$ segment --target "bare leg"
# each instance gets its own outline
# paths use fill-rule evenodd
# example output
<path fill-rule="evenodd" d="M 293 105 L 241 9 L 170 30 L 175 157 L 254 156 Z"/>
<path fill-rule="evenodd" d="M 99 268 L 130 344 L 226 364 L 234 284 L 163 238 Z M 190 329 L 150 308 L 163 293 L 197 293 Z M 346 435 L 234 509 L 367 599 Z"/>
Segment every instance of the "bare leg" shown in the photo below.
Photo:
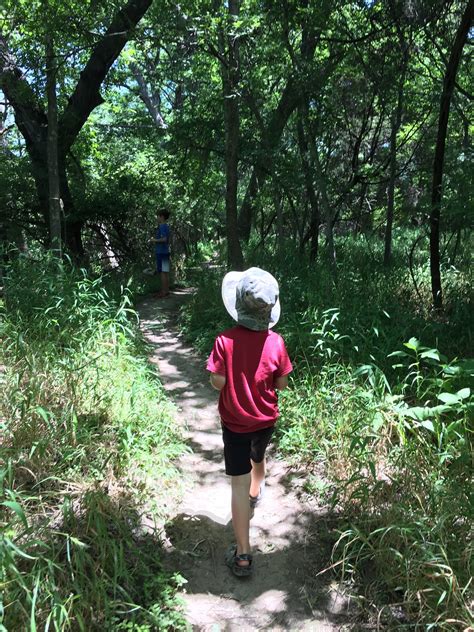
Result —
<path fill-rule="evenodd" d="M 237 545 L 237 555 L 246 553 L 250 553 L 249 534 L 249 492 L 251 475 L 248 474 L 237 476 L 232 476 L 231 482 L 232 490 L 232 499 L 231 503 L 232 513 L 232 522 Z M 245 567 L 249 564 L 246 560 L 238 563 Z"/>
<path fill-rule="evenodd" d="M 251 482 L 249 494 L 253 497 L 257 497 L 260 491 L 260 487 L 265 477 L 266 462 L 265 458 L 259 463 L 251 461 L 252 466 L 251 475 Z"/>
<path fill-rule="evenodd" d="M 165 295 L 169 294 L 169 273 L 167 272 L 161 272 L 161 295 Z"/>

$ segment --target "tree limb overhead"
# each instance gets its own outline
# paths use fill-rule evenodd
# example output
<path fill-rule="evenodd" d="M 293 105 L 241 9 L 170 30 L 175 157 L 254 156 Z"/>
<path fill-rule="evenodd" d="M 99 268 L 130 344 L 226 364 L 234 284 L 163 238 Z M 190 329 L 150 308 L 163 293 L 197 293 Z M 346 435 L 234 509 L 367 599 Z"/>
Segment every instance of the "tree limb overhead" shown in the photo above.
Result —
<path fill-rule="evenodd" d="M 89 60 L 81 73 L 80 78 L 64 112 L 60 120 L 60 145 L 63 152 L 67 152 L 72 145 L 79 132 L 94 108 L 103 103 L 99 90 L 108 72 L 132 34 L 133 30 L 151 5 L 153 0 L 129 0 L 126 6 L 116 14 L 105 34 L 98 43 L 93 51 Z"/>

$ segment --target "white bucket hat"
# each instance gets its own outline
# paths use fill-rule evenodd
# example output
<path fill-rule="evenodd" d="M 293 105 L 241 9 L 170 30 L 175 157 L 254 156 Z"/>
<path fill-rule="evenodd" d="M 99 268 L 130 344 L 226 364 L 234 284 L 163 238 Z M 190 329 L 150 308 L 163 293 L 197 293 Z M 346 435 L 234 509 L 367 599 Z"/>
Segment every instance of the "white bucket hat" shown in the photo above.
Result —
<path fill-rule="evenodd" d="M 233 319 L 243 326 L 256 331 L 266 330 L 275 326 L 279 319 L 281 310 L 279 299 L 279 286 L 275 278 L 269 273 L 257 267 L 253 267 L 241 272 L 233 271 L 227 273 L 222 282 L 222 298 L 226 309 Z"/>

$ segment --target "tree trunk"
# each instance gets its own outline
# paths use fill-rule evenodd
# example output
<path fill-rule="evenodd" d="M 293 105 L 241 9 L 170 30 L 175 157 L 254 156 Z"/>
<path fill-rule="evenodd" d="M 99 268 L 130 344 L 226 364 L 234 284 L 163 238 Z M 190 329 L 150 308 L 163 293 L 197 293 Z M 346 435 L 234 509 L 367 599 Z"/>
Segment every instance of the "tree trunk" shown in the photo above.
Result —
<path fill-rule="evenodd" d="M 161 100 L 159 91 L 149 87 L 144 75 L 138 65 L 134 63 L 130 63 L 130 68 L 138 86 L 139 95 L 152 119 L 155 125 L 159 129 L 165 129 L 168 127 L 163 118 L 160 111 Z"/>
<path fill-rule="evenodd" d="M 283 217 L 282 198 L 281 193 L 276 183 L 274 183 L 273 196 L 277 222 L 277 245 L 276 250 L 278 254 L 282 255 L 284 252 L 284 238 Z"/>
<path fill-rule="evenodd" d="M 253 168 L 245 196 L 239 214 L 240 237 L 247 243 L 250 236 L 254 201 L 258 191 L 257 183 L 261 187 L 272 169 L 273 156 L 278 146 L 281 136 L 290 117 L 304 97 L 300 88 L 300 82 L 295 79 L 294 75 L 291 75 L 288 80 L 275 110 L 269 115 L 268 122 L 264 130 L 259 161 Z M 313 82 L 311 93 L 314 97 L 326 81 L 339 61 L 335 58 L 329 60 L 324 67 L 320 68 L 317 83 Z M 308 64 L 312 61 L 317 42 L 316 35 L 306 37 L 302 52 L 303 61 Z M 331 7 L 328 2 L 326 7 Z"/>
<path fill-rule="evenodd" d="M 261 156 L 252 171 L 239 215 L 239 230 L 241 238 L 246 242 L 250 239 L 254 202 L 259 188 L 271 172 L 271 167 L 273 160 L 273 155 L 288 120 L 290 116 L 297 106 L 301 96 L 293 77 L 290 77 L 283 91 L 277 107 L 270 115 L 268 123 L 263 133 L 261 149 Z"/>
<path fill-rule="evenodd" d="M 334 280 L 337 278 L 337 263 L 334 236 L 334 226 L 335 220 L 333 211 L 332 211 L 328 196 L 325 175 L 323 172 L 317 147 L 313 142 L 314 148 L 314 163 L 316 178 L 320 195 L 321 205 L 325 220 L 325 229 L 327 253 L 331 272 Z"/>
<path fill-rule="evenodd" d="M 242 240 L 248 243 L 250 236 L 252 224 L 253 210 L 253 204 L 259 189 L 259 180 L 263 179 L 264 177 L 259 167 L 255 166 L 252 170 L 240 211 L 238 220 L 239 230 L 239 235 Z"/>
<path fill-rule="evenodd" d="M 317 259 L 319 240 L 319 227 L 320 223 L 319 208 L 314 187 L 313 179 L 314 167 L 311 166 L 308 157 L 308 143 L 305 134 L 303 122 L 304 114 L 303 106 L 299 106 L 298 110 L 297 127 L 298 140 L 300 155 L 304 177 L 307 196 L 310 206 L 311 211 L 310 218 L 310 237 L 311 241 L 310 254 L 310 259 L 313 263 Z"/>
<path fill-rule="evenodd" d="M 5 126 L 8 114 L 7 100 L 3 101 L 0 101 L 0 153 L 7 156 L 12 155 L 8 147 L 7 134 L 10 128 Z"/>
<path fill-rule="evenodd" d="M 401 125 L 403 106 L 403 97 L 404 91 L 405 73 L 403 72 L 399 85 L 396 111 L 392 121 L 390 143 L 389 184 L 388 182 L 386 224 L 384 250 L 384 265 L 388 266 L 391 260 L 392 246 L 392 236 L 394 212 L 395 192 L 395 188 L 397 169 L 397 135 Z"/>
<path fill-rule="evenodd" d="M 325 229 L 327 253 L 331 272 L 334 280 L 337 278 L 337 265 L 336 254 L 333 230 L 334 226 L 335 216 L 329 200 L 327 191 L 326 178 L 321 163 L 315 135 L 312 130 L 308 110 L 308 104 L 306 101 L 301 108 L 303 119 L 308 135 L 309 151 L 314 169 L 314 173 L 325 224 Z"/>
<path fill-rule="evenodd" d="M 65 162 L 69 151 L 77 136 L 93 109 L 103 102 L 99 90 L 108 72 L 129 39 L 134 35 L 136 26 L 151 5 L 152 0 L 129 0 L 125 6 L 116 12 L 109 27 L 98 41 L 81 73 L 77 84 L 58 123 L 58 140 L 57 144 L 61 198 L 70 216 L 69 223 L 65 229 L 66 238 L 65 242 L 77 259 L 83 258 L 84 251 L 80 234 L 82 223 L 74 218 L 73 206 L 66 175 Z M 49 193 L 47 148 L 48 144 L 48 120 L 41 103 L 27 81 L 25 73 L 18 67 L 16 59 L 9 49 L 6 36 L 0 30 L 0 88 L 5 94 L 15 113 L 15 120 L 19 130 L 25 140 L 26 147 L 32 163 L 32 170 L 45 223 L 48 224 L 48 207 Z"/>
<path fill-rule="evenodd" d="M 439 245 L 440 225 L 440 216 L 442 197 L 442 185 L 445 149 L 450 106 L 458 68 L 465 42 L 474 17 L 474 0 L 469 0 L 456 33 L 444 77 L 443 91 L 441 95 L 437 136 L 433 167 L 433 173 L 430 222 L 430 266 L 433 303 L 436 309 L 441 309 L 443 304 L 440 265 L 440 249 Z"/>
<path fill-rule="evenodd" d="M 64 155 L 59 154 L 58 159 L 60 190 L 60 195 L 63 205 L 64 220 L 63 225 L 63 241 L 66 249 L 72 256 L 76 263 L 85 263 L 85 251 L 82 240 L 82 235 L 83 221 L 77 218 L 74 203 L 69 186 L 69 182 L 66 169 L 66 159 Z"/>
<path fill-rule="evenodd" d="M 50 245 L 52 251 L 56 256 L 61 257 L 62 246 L 61 229 L 61 207 L 58 162 L 58 126 L 56 85 L 57 71 L 56 56 L 55 58 L 53 37 L 50 30 L 46 37 L 46 58 L 47 98 L 48 107 L 47 112 L 48 125 L 47 136 L 47 151 L 48 173 L 49 195 L 49 211 Z"/>
<path fill-rule="evenodd" d="M 239 71 L 239 42 L 234 30 L 238 18 L 240 0 L 228 0 L 229 22 L 227 33 L 227 46 L 228 50 L 227 67 L 222 67 L 225 127 L 226 133 L 226 148 L 225 152 L 226 164 L 226 228 L 228 255 L 228 267 L 240 271 L 243 267 L 243 257 L 239 239 L 237 215 L 238 169 L 239 137 L 239 97 L 238 93 Z"/>
<path fill-rule="evenodd" d="M 66 155 L 89 116 L 95 108 L 103 103 L 103 99 L 100 93 L 100 88 L 111 67 L 128 41 L 134 34 L 138 23 L 152 4 L 152 0 L 129 0 L 126 5 L 115 14 L 110 25 L 93 50 L 87 63 L 81 72 L 78 82 L 59 121 L 59 142 L 60 150 Z"/>
<path fill-rule="evenodd" d="M 409 51 L 404 32 L 398 20 L 397 11 L 392 1 L 390 4 L 392 14 L 397 27 L 399 43 L 402 54 L 401 69 L 397 93 L 397 102 L 395 111 L 392 118 L 390 142 L 389 179 L 387 197 L 387 208 L 385 238 L 384 249 L 384 266 L 390 265 L 392 250 L 392 234 L 394 214 L 395 188 L 397 169 L 397 137 L 401 124 L 403 111 L 404 93 L 404 87 L 409 55 Z"/>

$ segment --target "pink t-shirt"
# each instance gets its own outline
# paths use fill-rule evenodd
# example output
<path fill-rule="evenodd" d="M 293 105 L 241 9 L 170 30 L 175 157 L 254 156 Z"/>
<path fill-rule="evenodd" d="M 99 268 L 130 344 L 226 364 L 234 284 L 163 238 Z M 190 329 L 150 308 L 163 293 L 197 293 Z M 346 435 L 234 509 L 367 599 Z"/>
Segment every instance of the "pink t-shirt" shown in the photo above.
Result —
<path fill-rule="evenodd" d="M 220 394 L 219 403 L 219 411 L 222 421 L 233 432 L 251 432 L 273 426 L 278 416 L 278 399 L 274 386 L 274 379 L 288 374 L 292 371 L 292 365 L 287 353 L 283 339 L 280 335 L 272 331 L 252 331 L 239 325 L 220 334 L 216 339 L 207 363 L 207 371 L 226 376 L 226 383 Z"/>

